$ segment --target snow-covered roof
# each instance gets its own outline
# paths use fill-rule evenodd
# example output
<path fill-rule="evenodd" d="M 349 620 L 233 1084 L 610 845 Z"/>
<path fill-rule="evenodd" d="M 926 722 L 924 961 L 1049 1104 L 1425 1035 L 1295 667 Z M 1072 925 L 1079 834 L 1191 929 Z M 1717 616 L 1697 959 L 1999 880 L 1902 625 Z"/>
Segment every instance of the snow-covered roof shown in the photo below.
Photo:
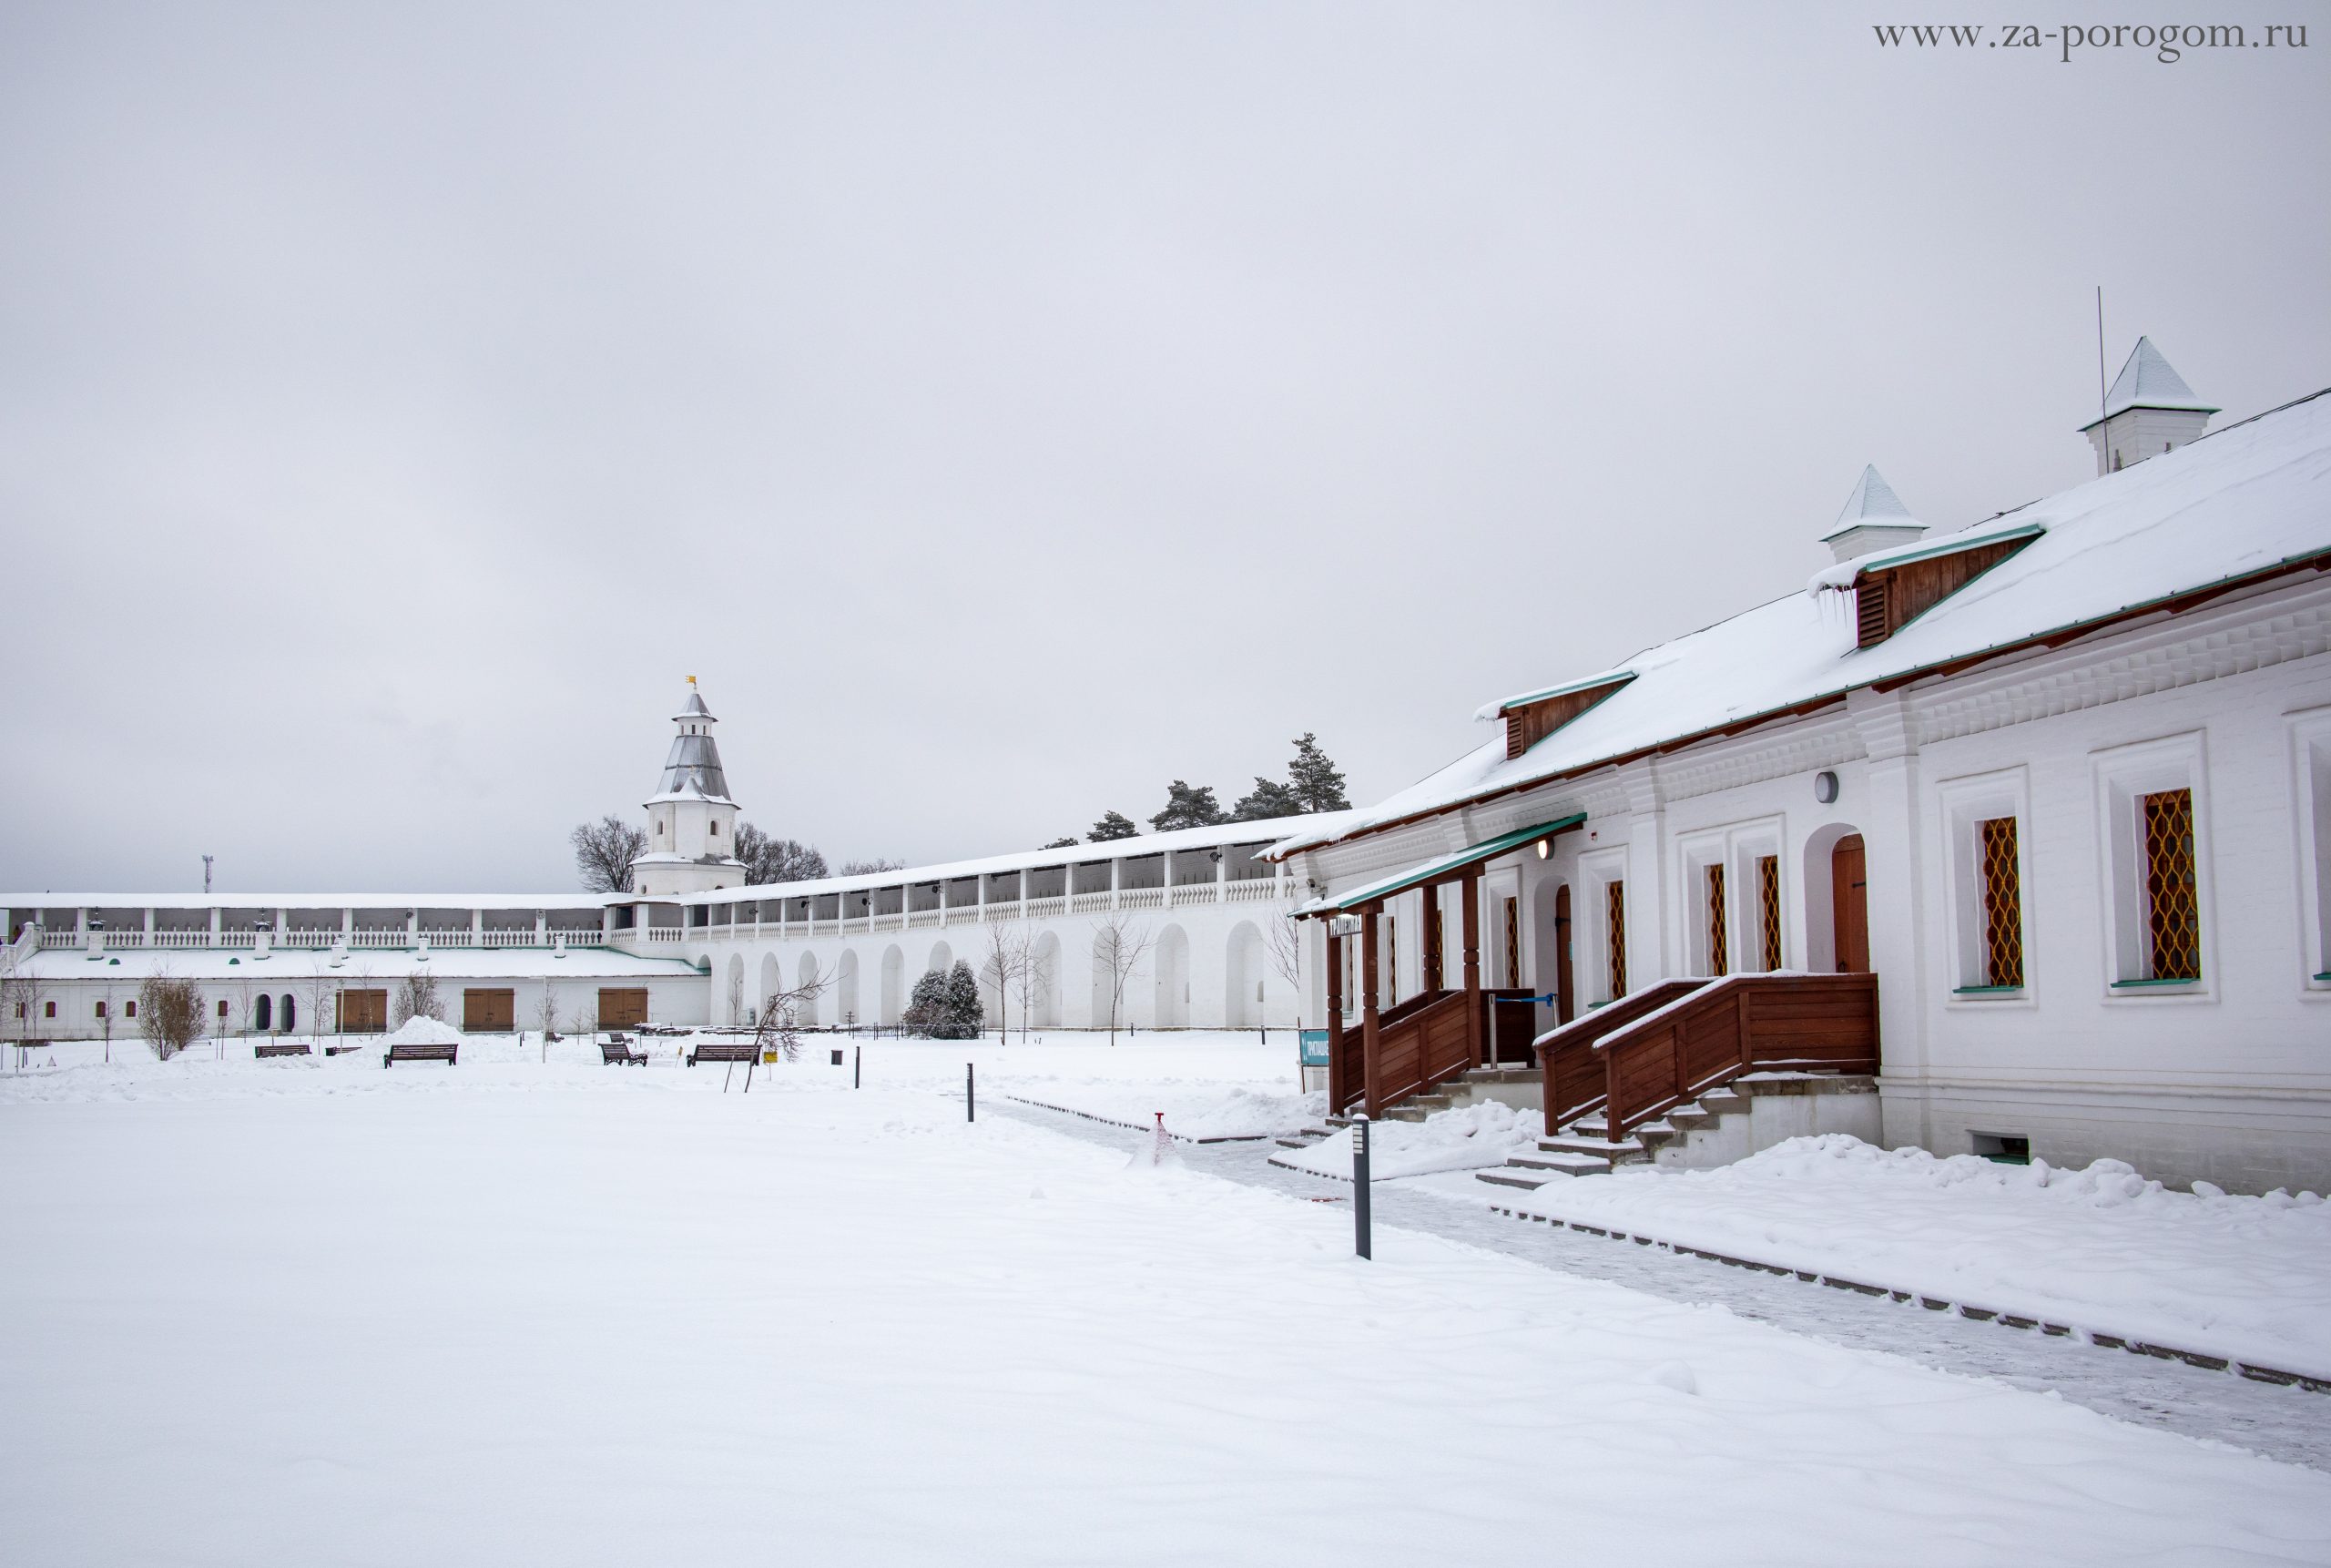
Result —
<path fill-rule="evenodd" d="M 1925 526 L 1911 516 L 1889 484 L 1873 465 L 1866 465 L 1829 535 L 1824 535 L 1824 543 L 1858 526 L 1879 525 L 1891 527 Z"/>
<path fill-rule="evenodd" d="M 675 735 L 657 792 L 646 803 L 682 799 L 701 799 L 712 802 L 733 804 L 726 788 L 725 776 L 715 741 L 708 733 L 684 733 Z"/>
<path fill-rule="evenodd" d="M 718 722 L 710 713 L 697 687 L 691 685 L 680 713 L 673 716 L 676 722 L 699 718 L 708 722 Z"/>
<path fill-rule="evenodd" d="M 1794 594 L 1641 653 L 1624 665 L 1637 678 L 1509 761 L 1502 738 L 1490 740 L 1404 790 L 1343 820 L 1294 835 L 1273 852 L 1283 856 L 1473 800 L 1609 764 L 1650 750 L 1837 697 L 1850 689 L 1964 660 L 2331 551 L 2331 392 L 2320 392 L 1958 534 L 1865 556 L 1820 575 L 1814 587 L 1843 587 L 1869 567 L 2016 534 L 2031 542 L 1876 645 L 1858 649 L 1851 605 L 1843 593 Z"/>
<path fill-rule="evenodd" d="M 1166 852 L 1207 850 L 1240 843 L 1270 844 L 1296 833 L 1335 832 L 1358 812 L 1344 811 L 1238 822 L 1141 835 L 1129 839 L 1019 851 L 972 860 L 911 867 L 882 872 L 796 882 L 755 885 L 687 896 L 688 902 L 730 903 L 766 898 L 793 897 L 927 883 L 1021 870 L 1098 862 L 1115 858 L 1137 858 Z"/>
<path fill-rule="evenodd" d="M 2100 419 L 2081 427 L 2085 431 L 2130 408 L 2140 407 L 2215 413 L 2220 409 L 2199 401 L 2183 379 L 2146 337 L 2141 337 L 2107 394 Z"/>
<path fill-rule="evenodd" d="M 597 909 L 611 903 L 633 901 L 627 894 L 574 890 L 550 892 L 487 893 L 446 891 L 291 892 L 108 891 L 20 891 L 0 894 L 0 909 L 217 909 L 260 913 L 285 909 L 421 910 L 424 909 L 548 911 Z"/>
<path fill-rule="evenodd" d="M 336 966 L 330 950 L 276 948 L 262 959 L 250 949 L 128 949 L 107 952 L 95 959 L 81 948 L 46 949 L 27 960 L 27 973 L 45 981 L 117 982 L 131 987 L 156 972 L 214 982 L 232 981 L 292 988 L 323 972 L 345 985 L 367 978 L 390 983 L 419 972 L 447 981 L 502 979 L 685 978 L 701 973 L 691 962 L 677 958 L 638 957 L 609 947 L 569 947 L 561 958 L 551 948 L 445 948 L 431 950 L 425 961 L 416 950 L 355 948 Z"/>
<path fill-rule="evenodd" d="M 1633 670 L 1620 668 L 1517 694 L 1482 706 L 1475 710 L 1474 718 L 1486 721 L 1497 719 L 1512 709 L 1603 686 L 1622 684 L 1634 678 Z"/>

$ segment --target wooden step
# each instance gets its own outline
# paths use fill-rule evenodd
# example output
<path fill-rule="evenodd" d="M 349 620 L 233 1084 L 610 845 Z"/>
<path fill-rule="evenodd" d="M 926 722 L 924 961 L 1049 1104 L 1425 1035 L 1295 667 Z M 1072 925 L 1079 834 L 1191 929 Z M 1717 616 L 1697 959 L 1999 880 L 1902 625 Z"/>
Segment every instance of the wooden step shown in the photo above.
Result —
<path fill-rule="evenodd" d="M 1613 1162 L 1647 1156 L 1648 1152 L 1642 1142 L 1631 1137 L 1613 1145 L 1600 1137 L 1589 1137 L 1573 1135 L 1565 1135 L 1539 1140 L 1537 1147 L 1543 1154 L 1565 1154 L 1598 1156 Z"/>
<path fill-rule="evenodd" d="M 1599 1156 L 1578 1153 L 1542 1152 L 1516 1155 L 1508 1161 L 1509 1166 L 1580 1176 L 1608 1174 L 1612 1168 L 1612 1160 Z"/>
<path fill-rule="evenodd" d="M 1536 1175 L 1509 1166 L 1475 1172 L 1476 1179 L 1489 1184 L 1528 1190 L 1533 1190 L 1542 1186 L 1553 1178 L 1553 1173 Z"/>

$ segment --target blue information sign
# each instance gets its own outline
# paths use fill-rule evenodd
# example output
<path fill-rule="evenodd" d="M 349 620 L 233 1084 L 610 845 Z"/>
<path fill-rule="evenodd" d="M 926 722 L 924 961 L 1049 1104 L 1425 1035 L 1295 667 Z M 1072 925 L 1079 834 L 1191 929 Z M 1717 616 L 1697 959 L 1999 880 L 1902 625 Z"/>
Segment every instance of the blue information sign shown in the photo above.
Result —
<path fill-rule="evenodd" d="M 1329 1033 L 1324 1029 L 1305 1029 L 1300 1032 L 1300 1064 L 1305 1066 L 1325 1066 L 1329 1064 Z"/>

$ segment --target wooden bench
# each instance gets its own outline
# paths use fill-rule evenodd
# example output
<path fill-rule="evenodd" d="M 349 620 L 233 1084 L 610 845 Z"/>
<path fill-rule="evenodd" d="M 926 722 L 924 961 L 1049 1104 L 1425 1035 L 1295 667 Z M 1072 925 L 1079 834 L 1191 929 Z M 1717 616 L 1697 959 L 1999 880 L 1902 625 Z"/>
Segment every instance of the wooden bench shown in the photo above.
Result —
<path fill-rule="evenodd" d="M 255 1057 L 260 1058 L 311 1054 L 310 1044 L 305 1042 L 289 1043 L 261 1044 L 254 1047 Z"/>
<path fill-rule="evenodd" d="M 727 1064 L 723 1090 L 725 1095 L 734 1064 L 742 1064 L 748 1067 L 743 1092 L 748 1093 L 755 1064 L 759 1061 L 760 1048 L 758 1040 L 702 1040 L 687 1057 L 687 1065 L 693 1066 L 699 1061 Z"/>
<path fill-rule="evenodd" d="M 648 1059 L 645 1054 L 632 1051 L 627 1042 L 618 1040 L 602 1044 L 603 1065 L 623 1064 L 631 1065 L 644 1064 Z"/>
<path fill-rule="evenodd" d="M 455 1064 L 458 1047 L 454 1044 L 396 1043 L 391 1045 L 383 1059 L 384 1070 L 398 1061 L 443 1061 L 449 1065 Z"/>

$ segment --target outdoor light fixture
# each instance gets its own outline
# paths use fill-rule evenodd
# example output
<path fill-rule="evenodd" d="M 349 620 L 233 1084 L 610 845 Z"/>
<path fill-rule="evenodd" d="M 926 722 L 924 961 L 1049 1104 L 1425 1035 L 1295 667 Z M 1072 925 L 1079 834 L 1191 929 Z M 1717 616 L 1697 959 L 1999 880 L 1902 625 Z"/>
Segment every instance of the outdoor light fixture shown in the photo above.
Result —
<path fill-rule="evenodd" d="M 1834 771 L 1824 770 L 1817 773 L 1814 782 L 1814 793 L 1817 802 L 1826 805 L 1833 803 L 1837 799 L 1839 792 L 1839 782 L 1837 775 Z"/>
<path fill-rule="evenodd" d="M 1536 842 L 1536 852 L 1539 859 L 1544 860 L 1550 856 L 1550 842 L 1548 839 L 1542 838 Z"/>

